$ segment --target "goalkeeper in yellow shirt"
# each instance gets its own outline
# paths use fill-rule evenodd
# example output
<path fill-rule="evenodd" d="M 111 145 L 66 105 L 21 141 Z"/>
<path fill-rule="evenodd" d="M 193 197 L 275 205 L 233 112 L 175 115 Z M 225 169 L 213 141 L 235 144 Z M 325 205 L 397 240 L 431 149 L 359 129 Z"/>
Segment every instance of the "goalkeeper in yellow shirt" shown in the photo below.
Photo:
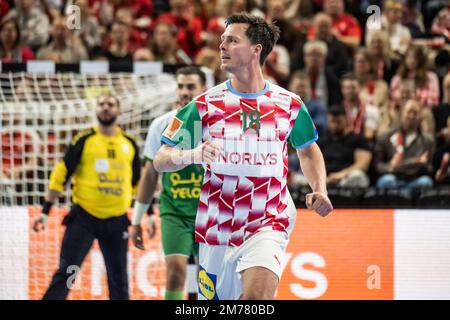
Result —
<path fill-rule="evenodd" d="M 81 132 L 72 141 L 62 161 L 57 164 L 51 174 L 48 193 L 43 207 L 41 216 L 34 221 L 33 230 L 38 231 L 45 228 L 49 212 L 54 202 L 69 180 L 73 176 L 72 208 L 62 222 L 67 227 L 62 241 L 59 266 L 52 279 L 43 299 L 66 299 L 72 284 L 69 278 L 73 275 L 74 268 L 80 267 L 96 238 L 104 258 L 107 273 L 110 299 L 129 299 L 127 270 L 128 230 L 129 222 L 126 213 L 131 204 L 133 187 L 138 185 L 141 167 L 138 148 L 134 139 L 120 129 L 115 122 L 120 114 L 119 99 L 110 95 L 102 95 L 97 99 L 96 114 L 99 126 Z"/>

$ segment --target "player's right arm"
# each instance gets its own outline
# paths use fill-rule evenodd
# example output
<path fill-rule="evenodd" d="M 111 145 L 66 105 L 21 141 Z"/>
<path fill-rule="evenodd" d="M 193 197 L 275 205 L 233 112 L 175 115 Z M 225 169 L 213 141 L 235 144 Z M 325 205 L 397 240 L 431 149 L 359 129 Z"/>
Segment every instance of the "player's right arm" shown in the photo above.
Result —
<path fill-rule="evenodd" d="M 158 172 L 154 169 L 153 160 L 157 151 L 161 145 L 161 135 L 163 130 L 160 126 L 161 122 L 159 117 L 153 122 L 148 130 L 144 150 L 144 156 L 147 160 L 145 164 L 138 188 L 137 195 L 134 205 L 133 210 L 131 229 L 130 236 L 135 247 L 144 251 L 141 222 L 142 218 L 149 208 L 151 204 L 158 181 Z M 156 228 L 153 214 L 151 214 L 148 219 L 148 229 L 149 237 L 152 238 L 156 233 Z"/>
<path fill-rule="evenodd" d="M 216 143 L 208 141 L 206 141 L 197 147 L 191 150 L 181 150 L 176 147 L 165 145 L 164 144 L 158 152 L 154 162 L 155 169 L 159 172 L 172 172 L 180 170 L 191 164 L 207 164 L 212 162 L 219 156 L 221 149 L 220 145 Z"/>
<path fill-rule="evenodd" d="M 144 251 L 141 222 L 143 216 L 148 210 L 151 204 L 158 181 L 158 172 L 154 169 L 153 162 L 154 161 L 148 160 L 145 165 L 142 176 L 139 183 L 137 197 L 134 204 L 133 211 L 131 231 L 130 236 L 135 247 Z M 156 227 L 153 214 L 151 214 L 148 219 L 148 231 L 150 239 L 156 235 Z"/>
<path fill-rule="evenodd" d="M 178 171 L 191 164 L 211 163 L 218 157 L 220 150 L 220 146 L 212 142 L 208 141 L 202 143 L 202 125 L 200 115 L 195 100 L 193 100 L 179 111 L 175 117 L 171 121 L 164 132 L 161 140 L 164 144 L 159 150 L 154 159 L 154 166 L 157 172 L 171 172 Z"/>
<path fill-rule="evenodd" d="M 58 162 L 52 171 L 48 189 L 40 216 L 33 222 L 33 230 L 37 232 L 41 230 L 45 229 L 51 208 L 59 196 L 64 190 L 66 185 L 70 178 L 76 170 L 81 159 L 82 153 L 86 139 L 94 133 L 93 128 L 82 132 L 75 137 L 70 144 L 62 160 Z"/>

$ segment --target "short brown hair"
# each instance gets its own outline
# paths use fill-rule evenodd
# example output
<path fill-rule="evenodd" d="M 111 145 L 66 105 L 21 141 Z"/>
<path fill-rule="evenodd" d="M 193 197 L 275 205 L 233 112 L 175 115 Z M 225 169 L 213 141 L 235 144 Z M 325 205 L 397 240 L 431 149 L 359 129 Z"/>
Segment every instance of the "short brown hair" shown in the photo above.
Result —
<path fill-rule="evenodd" d="M 249 25 L 246 31 L 246 35 L 249 39 L 252 44 L 261 44 L 262 48 L 260 59 L 260 65 L 263 65 L 267 57 L 270 53 L 277 42 L 280 36 L 280 31 L 279 27 L 273 24 L 269 25 L 263 18 L 256 16 L 250 14 L 246 12 L 240 12 L 242 13 L 233 14 L 226 19 L 225 24 L 227 28 L 230 24 L 241 23 Z"/>
<path fill-rule="evenodd" d="M 176 78 L 180 75 L 186 75 L 184 76 L 191 75 L 196 75 L 200 78 L 200 82 L 203 87 L 206 83 L 206 76 L 205 74 L 199 67 L 195 66 L 185 66 L 187 67 L 182 67 L 177 70 L 175 76 L 177 77 Z"/>

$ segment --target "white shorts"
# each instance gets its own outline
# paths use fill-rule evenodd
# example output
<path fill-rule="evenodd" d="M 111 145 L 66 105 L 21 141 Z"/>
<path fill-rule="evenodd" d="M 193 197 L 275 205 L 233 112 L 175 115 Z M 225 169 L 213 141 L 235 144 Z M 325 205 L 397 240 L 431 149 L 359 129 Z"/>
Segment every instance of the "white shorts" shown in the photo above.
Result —
<path fill-rule="evenodd" d="M 289 237 L 287 233 L 273 230 L 264 230 L 253 236 L 238 247 L 220 246 L 213 246 L 201 243 L 199 249 L 198 297 L 199 300 L 238 300 L 242 294 L 241 272 L 252 267 L 264 267 L 275 273 L 280 280 L 283 269 L 285 257 L 285 252 L 288 242 Z"/>

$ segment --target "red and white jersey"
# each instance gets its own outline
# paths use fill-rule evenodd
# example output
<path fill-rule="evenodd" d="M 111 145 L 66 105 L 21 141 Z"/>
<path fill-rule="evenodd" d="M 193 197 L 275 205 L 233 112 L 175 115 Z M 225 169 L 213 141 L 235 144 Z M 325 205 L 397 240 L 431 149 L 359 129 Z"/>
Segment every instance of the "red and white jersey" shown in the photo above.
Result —
<path fill-rule="evenodd" d="M 226 81 L 196 98 L 177 113 L 163 134 L 162 142 L 182 148 L 193 148 L 203 141 L 217 141 L 224 147 L 217 160 L 210 164 L 204 164 L 205 172 L 196 218 L 195 237 L 197 242 L 213 245 L 239 246 L 251 236 L 262 230 L 270 229 L 285 232 L 292 227 L 292 213 L 287 212 L 288 203 L 290 196 L 287 188 L 288 158 L 288 138 L 294 148 L 304 148 L 318 139 L 317 132 L 305 105 L 297 95 L 267 81 L 265 87 L 261 92 L 248 94 L 237 92 L 231 85 L 231 81 Z"/>

